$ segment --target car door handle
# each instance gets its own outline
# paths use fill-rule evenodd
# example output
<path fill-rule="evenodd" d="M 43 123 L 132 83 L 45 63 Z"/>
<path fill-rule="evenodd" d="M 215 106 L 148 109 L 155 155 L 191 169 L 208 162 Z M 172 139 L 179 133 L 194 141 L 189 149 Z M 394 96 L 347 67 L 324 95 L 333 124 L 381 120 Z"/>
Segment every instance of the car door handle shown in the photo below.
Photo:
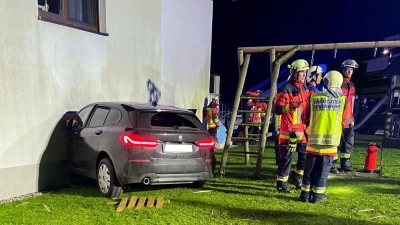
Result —
<path fill-rule="evenodd" d="M 95 134 L 99 135 L 102 134 L 103 131 L 102 130 L 98 130 L 94 132 L 96 133 Z"/>

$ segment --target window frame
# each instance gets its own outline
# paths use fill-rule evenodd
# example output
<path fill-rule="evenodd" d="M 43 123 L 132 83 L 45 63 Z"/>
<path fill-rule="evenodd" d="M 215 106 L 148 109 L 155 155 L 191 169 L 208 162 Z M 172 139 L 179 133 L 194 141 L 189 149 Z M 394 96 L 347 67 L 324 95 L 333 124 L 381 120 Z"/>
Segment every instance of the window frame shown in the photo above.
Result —
<path fill-rule="evenodd" d="M 111 107 L 102 105 L 96 105 L 96 106 L 92 112 L 92 113 L 89 120 L 88 119 L 87 128 L 91 128 L 102 127 L 104 126 L 104 123 L 107 118 L 107 117 L 111 110 Z M 90 124 L 96 112 L 96 110 L 99 108 L 108 109 L 108 112 L 104 119 L 104 120 L 102 124 L 103 125 L 97 126 L 90 126 Z"/>
<path fill-rule="evenodd" d="M 38 11 L 39 19 L 44 21 L 56 23 L 62 25 L 94 32 L 99 33 L 100 33 L 99 12 L 99 0 L 94 1 L 95 6 L 94 7 L 94 12 L 96 12 L 94 16 L 95 25 L 90 24 L 75 20 L 71 18 L 69 18 L 68 13 L 68 1 L 70 0 L 61 0 L 61 13 L 57 14 L 45 11 L 38 8 Z"/>

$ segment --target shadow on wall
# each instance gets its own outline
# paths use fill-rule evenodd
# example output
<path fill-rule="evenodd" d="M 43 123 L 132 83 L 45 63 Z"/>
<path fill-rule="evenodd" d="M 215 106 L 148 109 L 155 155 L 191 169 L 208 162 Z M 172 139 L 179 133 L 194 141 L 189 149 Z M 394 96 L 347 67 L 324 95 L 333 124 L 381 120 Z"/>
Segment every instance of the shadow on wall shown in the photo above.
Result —
<path fill-rule="evenodd" d="M 206 113 L 206 109 L 208 105 L 208 98 L 207 96 L 204 100 L 203 110 L 202 119 L 203 124 L 205 128 L 207 128 Z"/>
<path fill-rule="evenodd" d="M 61 117 L 51 134 L 48 144 L 40 159 L 39 166 L 38 189 L 40 191 L 55 189 L 66 186 L 70 185 L 70 179 L 68 170 L 67 155 L 67 149 L 66 145 L 67 139 L 67 135 L 65 127 L 66 122 L 70 117 L 77 112 L 68 112 L 63 116 Z"/>
<path fill-rule="evenodd" d="M 148 101 L 150 102 L 154 102 L 158 103 L 161 97 L 161 93 L 152 81 L 149 79 L 147 82 L 147 88 L 149 93 L 149 97 Z"/>

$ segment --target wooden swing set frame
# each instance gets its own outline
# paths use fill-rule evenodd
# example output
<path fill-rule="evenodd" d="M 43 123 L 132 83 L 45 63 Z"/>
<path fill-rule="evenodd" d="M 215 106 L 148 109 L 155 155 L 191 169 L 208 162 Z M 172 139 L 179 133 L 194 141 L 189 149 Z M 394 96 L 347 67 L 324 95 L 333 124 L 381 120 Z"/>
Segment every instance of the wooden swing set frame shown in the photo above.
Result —
<path fill-rule="evenodd" d="M 334 57 L 336 58 L 337 49 L 362 49 L 373 48 L 375 49 L 374 56 L 375 56 L 378 48 L 389 48 L 400 47 L 400 41 L 376 41 L 374 42 L 360 42 L 338 43 L 315 44 L 299 45 L 273 46 L 243 47 L 239 47 L 237 52 L 238 58 L 239 76 L 239 80 L 232 111 L 231 119 L 223 151 L 219 172 L 220 175 L 224 175 L 230 146 L 241 97 L 250 60 L 250 55 L 253 53 L 268 53 L 270 60 L 270 75 L 271 79 L 270 94 L 268 98 L 268 102 L 267 109 L 265 111 L 265 118 L 271 118 L 271 111 L 275 98 L 277 90 L 277 82 L 281 64 L 285 62 L 298 51 L 310 51 L 325 50 L 334 50 Z M 260 178 L 262 163 L 269 125 L 269 120 L 265 119 L 266 122 L 262 123 L 261 136 L 257 157 L 256 167 L 254 173 L 254 177 Z M 278 127 L 276 115 L 274 119 L 275 130 L 277 131 Z M 247 158 L 249 157 L 248 152 L 245 152 Z M 282 51 L 287 53 L 282 55 Z"/>

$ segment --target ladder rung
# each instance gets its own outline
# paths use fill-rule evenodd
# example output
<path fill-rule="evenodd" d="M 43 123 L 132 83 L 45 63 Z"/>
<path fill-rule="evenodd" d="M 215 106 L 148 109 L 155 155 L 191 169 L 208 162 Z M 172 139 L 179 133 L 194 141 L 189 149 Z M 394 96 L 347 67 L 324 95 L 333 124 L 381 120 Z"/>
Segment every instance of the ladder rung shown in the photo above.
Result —
<path fill-rule="evenodd" d="M 257 152 L 228 152 L 231 154 L 252 154 L 256 155 L 259 153 Z"/>
<path fill-rule="evenodd" d="M 253 96 L 243 95 L 242 94 L 241 99 L 267 99 L 270 97 L 266 96 Z"/>
<path fill-rule="evenodd" d="M 261 136 L 261 134 L 248 134 L 248 136 Z"/>
<path fill-rule="evenodd" d="M 235 124 L 235 126 L 261 126 L 264 124 L 262 123 L 238 123 L 240 124 Z"/>
<path fill-rule="evenodd" d="M 241 137 L 233 137 L 230 139 L 235 140 L 260 140 L 260 138 L 253 138 L 247 137 L 249 138 Z"/>
<path fill-rule="evenodd" d="M 255 113 L 253 112 L 260 113 L 266 113 L 266 111 L 262 110 L 238 110 L 238 112 Z"/>

